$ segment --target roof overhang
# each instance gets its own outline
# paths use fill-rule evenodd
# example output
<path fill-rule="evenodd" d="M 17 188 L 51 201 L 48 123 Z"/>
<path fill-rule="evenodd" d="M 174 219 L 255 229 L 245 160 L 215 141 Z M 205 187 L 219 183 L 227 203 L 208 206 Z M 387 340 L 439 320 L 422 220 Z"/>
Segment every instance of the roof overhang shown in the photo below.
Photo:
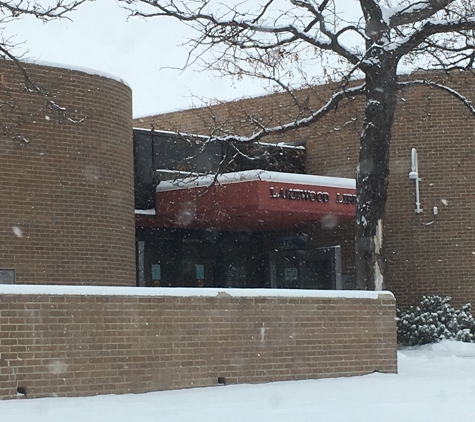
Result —
<path fill-rule="evenodd" d="M 237 231 L 257 231 L 285 229 L 318 222 L 329 225 L 335 225 L 342 221 L 350 221 L 354 219 L 356 198 L 355 191 L 355 180 L 351 179 L 309 175 L 272 172 L 260 170 L 251 170 L 242 172 L 228 173 L 217 176 L 206 176 L 194 177 L 173 181 L 162 181 L 158 186 L 156 192 L 156 211 L 154 216 L 137 215 L 137 226 L 200 229 L 213 229 Z"/>

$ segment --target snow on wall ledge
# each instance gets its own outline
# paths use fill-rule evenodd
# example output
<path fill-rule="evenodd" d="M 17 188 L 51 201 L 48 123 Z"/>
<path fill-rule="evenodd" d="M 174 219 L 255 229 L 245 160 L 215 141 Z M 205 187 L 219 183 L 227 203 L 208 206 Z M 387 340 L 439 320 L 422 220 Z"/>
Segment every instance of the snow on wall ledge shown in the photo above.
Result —
<path fill-rule="evenodd" d="M 0 328 L 2 348 L 0 358 L 0 398 L 17 398 L 17 388 L 27 392 L 27 398 L 132 393 L 216 385 L 220 383 L 237 384 L 363 375 L 375 372 L 397 372 L 396 346 L 395 299 L 389 292 L 224 289 L 96 287 L 88 286 L 0 285 Z"/>
<path fill-rule="evenodd" d="M 0 295 L 5 294 L 32 295 L 66 295 L 121 296 L 136 296 L 145 297 L 149 296 L 178 297 L 234 297 L 303 298 L 342 298 L 349 299 L 353 298 L 366 299 L 394 299 L 393 295 L 390 291 L 334 290 L 315 290 L 293 289 L 240 289 L 218 288 L 166 288 L 103 286 L 75 286 L 53 285 L 9 285 L 5 284 L 0 286 Z"/>
<path fill-rule="evenodd" d="M 59 62 L 54 62 L 39 60 L 26 60 L 25 63 L 48 67 L 58 68 L 68 70 L 75 71 L 110 79 L 114 80 L 123 84 L 130 88 L 132 88 L 130 84 L 118 76 L 99 70 L 80 66 L 72 65 L 67 64 Z"/>

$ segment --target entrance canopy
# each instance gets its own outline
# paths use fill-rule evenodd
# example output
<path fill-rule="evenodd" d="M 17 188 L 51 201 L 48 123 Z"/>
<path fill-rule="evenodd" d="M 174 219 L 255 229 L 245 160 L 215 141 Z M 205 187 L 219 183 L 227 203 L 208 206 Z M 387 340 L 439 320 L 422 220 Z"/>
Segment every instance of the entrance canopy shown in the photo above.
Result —
<path fill-rule="evenodd" d="M 200 176 L 172 181 L 161 181 L 156 190 L 156 211 L 154 216 L 137 216 L 137 224 L 143 226 L 200 229 L 212 229 L 236 231 L 252 231 L 277 230 L 296 227 L 315 222 L 330 226 L 336 225 L 340 221 L 354 220 L 356 199 L 354 179 L 339 178 L 301 174 L 282 173 L 259 170 L 251 170 L 242 172 L 228 173 L 217 176 Z"/>

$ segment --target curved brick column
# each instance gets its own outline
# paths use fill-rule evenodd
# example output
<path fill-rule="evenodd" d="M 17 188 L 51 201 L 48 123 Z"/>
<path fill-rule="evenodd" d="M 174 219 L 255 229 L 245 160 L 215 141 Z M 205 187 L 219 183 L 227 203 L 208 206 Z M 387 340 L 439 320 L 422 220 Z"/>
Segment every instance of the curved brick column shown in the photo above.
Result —
<path fill-rule="evenodd" d="M 110 78 L 72 70 L 47 66 L 27 65 L 28 74 L 57 104 L 66 109 L 64 114 L 52 110 L 42 97 L 26 90 L 23 76 L 13 63 L 0 61 L 0 121 L 6 129 L 0 139 L 0 176 L 1 184 L 0 207 L 0 268 L 11 268 L 16 270 L 16 282 L 20 284 L 58 284 L 135 285 L 134 246 L 132 116 L 131 89 L 123 83 Z"/>

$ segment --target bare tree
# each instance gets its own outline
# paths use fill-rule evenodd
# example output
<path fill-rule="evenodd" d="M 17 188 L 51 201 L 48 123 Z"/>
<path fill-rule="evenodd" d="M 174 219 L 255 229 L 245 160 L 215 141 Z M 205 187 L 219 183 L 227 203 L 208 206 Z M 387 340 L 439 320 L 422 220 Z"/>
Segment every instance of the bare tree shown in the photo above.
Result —
<path fill-rule="evenodd" d="M 398 92 L 411 84 L 425 84 L 445 90 L 462 101 L 474 116 L 475 110 L 470 101 L 457 92 L 441 84 L 428 80 L 402 81 L 399 68 L 457 70 L 472 70 L 475 58 L 475 2 L 471 0 L 298 0 L 231 1 L 223 2 L 211 0 L 119 0 L 133 15 L 148 18 L 164 16 L 174 18 L 197 29 L 197 37 L 190 42 L 189 64 L 199 60 L 204 50 L 213 53 L 213 60 L 209 60 L 205 67 L 239 77 L 252 76 L 270 81 L 292 95 L 293 87 L 292 82 L 298 74 L 305 76 L 310 83 L 316 82 L 307 75 L 314 70 L 335 82 L 336 89 L 321 108 L 310 110 L 298 103 L 301 111 L 298 117 L 287 123 L 267 127 L 256 121 L 254 134 L 245 137 L 228 134 L 215 139 L 225 143 L 254 142 L 273 134 L 281 134 L 315 124 L 338 106 L 343 99 L 363 95 L 366 100 L 362 132 L 360 138 L 360 154 L 356 173 L 357 189 L 356 232 L 356 262 L 357 284 L 360 289 L 380 289 L 384 287 L 383 277 L 384 273 L 383 223 L 387 197 L 389 166 L 389 150 Z M 312 67 L 299 67 L 304 59 L 310 59 Z M 350 81 L 359 78 L 364 81 L 359 85 Z M 357 5 L 355 10 L 345 10 Z"/>
<path fill-rule="evenodd" d="M 47 107 L 58 114 L 63 118 L 75 123 L 72 119 L 65 116 L 66 110 L 54 100 L 52 96 L 32 79 L 22 58 L 17 56 L 16 52 L 17 44 L 11 39 L 3 37 L 3 30 L 12 21 L 25 16 L 31 16 L 44 22 L 59 19 L 68 18 L 68 14 L 84 3 L 92 0 L 46 0 L 42 1 L 32 0 L 11 0 L 4 2 L 0 2 L 0 59 L 11 61 L 17 66 L 23 76 L 24 82 L 24 89 L 29 92 L 43 97 Z M 0 76 L 0 83 L 4 89 L 0 103 L 0 127 L 3 134 L 7 134 L 24 142 L 29 141 L 19 133 L 18 128 L 25 120 L 26 116 L 22 116 L 18 111 L 18 106 L 8 87 L 3 75 Z"/>

